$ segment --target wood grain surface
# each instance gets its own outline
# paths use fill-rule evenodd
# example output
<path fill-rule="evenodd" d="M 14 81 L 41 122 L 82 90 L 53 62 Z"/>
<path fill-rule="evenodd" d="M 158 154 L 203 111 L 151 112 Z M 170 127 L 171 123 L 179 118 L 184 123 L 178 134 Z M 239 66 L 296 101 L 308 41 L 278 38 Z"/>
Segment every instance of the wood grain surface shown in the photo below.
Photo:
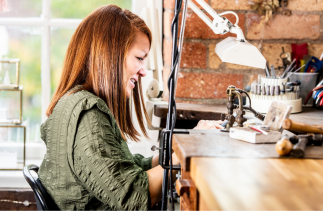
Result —
<path fill-rule="evenodd" d="M 32 190 L 33 189 L 25 188 L 27 189 L 22 188 L 18 189 L 12 188 L 0 188 L 0 210 L 37 210 L 37 207 L 34 194 Z M 21 203 L 25 201 L 29 201 L 29 206 L 25 206 L 25 205 Z"/>
<path fill-rule="evenodd" d="M 174 135 L 173 140 L 173 148 L 181 163 L 181 164 L 186 171 L 189 171 L 190 167 L 190 159 L 193 157 L 233 157 L 256 158 L 279 158 L 279 156 L 275 150 L 274 144 L 252 144 L 230 138 L 228 133 L 224 133 L 219 130 L 190 130 L 190 135 Z M 303 113 L 291 114 L 289 118 L 296 121 L 301 121 L 308 124 L 323 125 L 323 111 L 313 108 L 303 108 Z M 323 148 L 321 147 L 308 146 L 306 149 L 306 158 L 323 158 Z"/>
<path fill-rule="evenodd" d="M 200 158 L 196 157 L 191 159 L 191 176 L 199 192 L 201 204 L 200 209 L 220 210 L 323 210 L 323 160 L 303 159 L 246 159 L 224 158 Z"/>
<path fill-rule="evenodd" d="M 290 115 L 289 119 L 296 121 L 299 121 L 308 124 L 313 125 L 311 124 L 318 125 L 323 125 L 323 110 L 315 109 L 317 108 L 307 107 L 302 107 L 303 111 L 301 113 L 293 114 Z"/>
<path fill-rule="evenodd" d="M 190 169 L 190 161 L 192 157 L 213 157 L 236 158 L 280 158 L 280 155 L 276 152 L 275 148 L 275 144 L 255 144 L 242 141 L 230 138 L 228 133 L 221 132 L 218 130 L 189 130 L 190 134 L 186 135 L 182 134 L 177 134 L 173 136 L 173 149 L 179 159 L 181 165 L 184 170 L 189 171 Z M 323 146 L 308 146 L 306 149 L 305 158 L 319 158 L 323 159 Z"/>
<path fill-rule="evenodd" d="M 181 178 L 182 180 L 186 180 L 189 184 L 189 189 L 180 196 L 180 210 L 185 211 L 198 210 L 199 204 L 198 206 L 198 202 L 199 194 L 198 193 L 195 185 L 191 178 L 190 173 L 189 171 L 184 171 L 186 170 L 181 169 Z M 179 194 L 180 191 L 177 190 Z"/>

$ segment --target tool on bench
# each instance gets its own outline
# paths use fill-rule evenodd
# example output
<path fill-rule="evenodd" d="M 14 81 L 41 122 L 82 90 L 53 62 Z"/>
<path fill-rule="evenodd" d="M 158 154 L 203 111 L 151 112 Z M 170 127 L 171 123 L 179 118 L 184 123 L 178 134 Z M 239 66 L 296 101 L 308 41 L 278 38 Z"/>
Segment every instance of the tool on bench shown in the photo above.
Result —
<path fill-rule="evenodd" d="M 298 158 L 304 157 L 306 148 L 306 146 L 310 145 L 321 146 L 322 146 L 323 138 L 323 134 L 315 134 L 309 133 L 305 135 L 299 135 L 291 137 L 290 140 L 292 143 L 296 143 L 293 148 L 291 152 L 291 156 Z"/>
<path fill-rule="evenodd" d="M 286 133 L 285 135 L 283 135 L 281 139 L 276 143 L 275 148 L 278 154 L 281 155 L 288 155 L 291 151 L 293 147 L 293 144 L 290 142 L 289 137 Z"/>
<path fill-rule="evenodd" d="M 286 86 L 289 87 L 290 91 L 291 90 L 293 97 L 292 97 L 295 101 L 295 99 L 299 99 L 300 97 L 300 88 L 301 82 L 299 81 L 295 81 L 293 82 L 288 82 Z"/>
<path fill-rule="evenodd" d="M 266 135 L 268 135 L 268 133 L 260 128 L 261 127 L 257 127 L 255 126 L 249 125 L 248 127 L 263 134 Z"/>
<path fill-rule="evenodd" d="M 247 127 L 230 127 L 230 138 L 232 138 L 256 144 L 271 143 L 276 143 L 281 137 L 282 130 L 281 126 L 284 119 L 289 117 L 290 113 L 291 113 L 292 107 L 283 103 L 273 101 L 261 126 L 260 125 L 260 129 L 266 131 L 266 133 L 257 132 Z M 254 125 L 255 128 L 259 127 L 258 125 Z"/>
<path fill-rule="evenodd" d="M 281 68 L 286 69 L 291 63 L 291 61 L 289 61 L 290 53 L 284 51 L 284 47 L 282 47 L 282 53 L 280 55 L 281 60 L 282 58 L 283 67 Z"/>
<path fill-rule="evenodd" d="M 309 134 L 295 135 L 291 137 L 290 137 L 286 134 L 282 137 L 280 141 L 277 142 L 275 146 L 276 150 L 279 155 L 285 156 L 290 154 L 292 157 L 299 158 L 304 157 L 306 148 L 306 146 L 312 145 L 317 146 L 322 146 L 323 140 L 323 134 L 319 134 L 307 133 Z M 294 146 L 292 145 L 295 144 Z"/>
<path fill-rule="evenodd" d="M 249 96 L 247 92 L 241 89 L 235 88 L 237 87 L 230 85 L 227 89 L 228 102 L 227 104 L 228 114 L 221 114 L 221 120 L 223 121 L 227 120 L 228 122 L 226 125 L 226 129 L 220 130 L 224 132 L 229 132 L 230 127 L 232 127 L 235 121 L 236 122 L 237 122 L 239 127 L 242 127 L 244 122 L 248 120 L 242 116 L 245 115 L 245 110 L 248 110 L 254 113 L 255 117 L 263 121 L 265 118 L 265 116 L 261 114 L 254 110 L 251 106 L 251 101 Z M 248 97 L 249 101 L 249 106 L 243 106 L 242 99 L 242 94 L 244 94 Z M 235 104 L 234 103 L 235 97 L 238 97 L 239 105 Z M 236 116 L 233 115 L 233 111 L 234 109 L 238 109 L 236 113 Z"/>
<path fill-rule="evenodd" d="M 295 133 L 316 133 L 323 134 L 323 126 L 315 125 L 310 125 L 302 122 L 294 121 L 290 119 L 285 119 L 282 125 L 283 129 L 288 130 Z"/>

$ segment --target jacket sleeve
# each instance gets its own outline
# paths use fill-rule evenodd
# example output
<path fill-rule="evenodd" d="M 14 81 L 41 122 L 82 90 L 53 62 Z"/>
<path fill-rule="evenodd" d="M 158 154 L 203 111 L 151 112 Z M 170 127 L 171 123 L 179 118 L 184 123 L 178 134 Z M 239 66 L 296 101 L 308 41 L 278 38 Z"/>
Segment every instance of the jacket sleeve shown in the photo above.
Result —
<path fill-rule="evenodd" d="M 115 129 L 116 123 L 114 118 L 102 112 L 98 108 L 94 108 L 81 114 L 79 121 L 74 144 L 73 158 L 74 162 L 73 165 L 76 176 L 87 190 L 98 199 L 105 204 L 109 205 L 114 210 L 147 210 L 149 203 L 149 185 L 147 172 L 136 164 L 135 160 L 139 161 L 137 156 L 133 157 L 128 148 L 126 142 L 115 135 Z M 142 158 L 141 161 L 145 167 L 150 162 Z"/>
<path fill-rule="evenodd" d="M 144 171 L 146 171 L 152 168 L 152 160 L 153 156 L 146 158 L 143 156 L 139 154 L 133 154 L 133 158 L 136 164 L 141 167 Z"/>

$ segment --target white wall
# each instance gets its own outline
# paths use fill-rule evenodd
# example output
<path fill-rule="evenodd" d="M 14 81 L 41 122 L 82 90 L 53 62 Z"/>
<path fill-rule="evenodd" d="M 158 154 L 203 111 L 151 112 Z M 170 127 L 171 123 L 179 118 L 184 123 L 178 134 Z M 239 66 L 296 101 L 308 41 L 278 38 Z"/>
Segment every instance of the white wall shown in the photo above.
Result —
<path fill-rule="evenodd" d="M 129 148 L 132 153 L 137 153 L 141 154 L 146 157 L 150 156 L 159 152 L 155 151 L 154 152 L 150 150 L 152 145 L 154 145 L 158 146 L 157 140 L 158 136 L 158 131 L 156 130 L 148 130 L 148 134 L 150 139 L 146 139 L 144 136 L 140 136 L 142 137 L 140 142 L 133 142 L 129 141 Z M 162 37 L 162 23 L 163 1 L 161 0 L 132 0 L 132 12 L 138 15 L 140 15 L 141 12 L 144 7 L 151 7 L 151 1 L 154 1 L 155 5 L 158 10 L 158 17 L 159 25 L 160 37 Z M 142 78 L 142 86 L 145 99 L 145 103 L 148 100 L 145 94 L 149 83 L 153 77 L 153 74 L 151 70 L 148 70 L 148 73 L 146 77 Z M 135 122 L 135 128 L 139 131 L 140 131 L 139 126 L 137 122 Z M 157 118 L 153 117 L 153 122 L 157 122 L 160 120 Z M 134 114 L 133 112 L 133 116 L 136 121 L 136 119 L 135 112 Z"/>
<path fill-rule="evenodd" d="M 163 1 L 161 0 L 132 0 L 132 12 L 138 15 L 140 15 L 142 8 L 151 6 L 150 5 L 150 1 L 154 1 L 157 9 L 158 9 L 159 17 L 159 23 L 161 35 L 162 35 L 162 29 L 163 5 Z"/>

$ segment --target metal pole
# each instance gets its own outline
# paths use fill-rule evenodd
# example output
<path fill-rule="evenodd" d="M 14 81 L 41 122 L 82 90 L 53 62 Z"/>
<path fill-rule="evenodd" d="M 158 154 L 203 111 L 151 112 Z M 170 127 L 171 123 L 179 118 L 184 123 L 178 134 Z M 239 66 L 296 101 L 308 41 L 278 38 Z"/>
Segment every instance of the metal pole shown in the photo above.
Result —
<path fill-rule="evenodd" d="M 172 189 L 172 179 L 171 174 L 173 169 L 172 162 L 172 136 L 175 125 L 176 119 L 176 108 L 175 95 L 178 75 L 180 67 L 180 62 L 181 52 L 184 36 L 185 23 L 187 10 L 187 0 L 184 0 L 185 3 L 184 8 L 184 13 L 182 19 L 182 24 L 179 43 L 179 46 L 177 45 L 179 13 L 181 9 L 182 5 L 182 0 L 175 0 L 175 7 L 174 18 L 172 24 L 172 36 L 173 40 L 172 49 L 172 58 L 171 73 L 169 77 L 168 85 L 169 91 L 169 103 L 167 116 L 166 129 L 165 138 L 162 143 L 164 149 L 161 153 L 161 156 L 164 156 L 164 161 L 163 166 L 169 166 L 169 172 L 168 169 L 164 169 L 162 192 L 162 203 L 161 210 L 167 210 L 167 193 L 169 193 L 172 205 L 171 209 L 174 210 L 174 205 Z M 168 176 L 170 181 L 169 186 L 169 192 L 168 189 Z"/>

